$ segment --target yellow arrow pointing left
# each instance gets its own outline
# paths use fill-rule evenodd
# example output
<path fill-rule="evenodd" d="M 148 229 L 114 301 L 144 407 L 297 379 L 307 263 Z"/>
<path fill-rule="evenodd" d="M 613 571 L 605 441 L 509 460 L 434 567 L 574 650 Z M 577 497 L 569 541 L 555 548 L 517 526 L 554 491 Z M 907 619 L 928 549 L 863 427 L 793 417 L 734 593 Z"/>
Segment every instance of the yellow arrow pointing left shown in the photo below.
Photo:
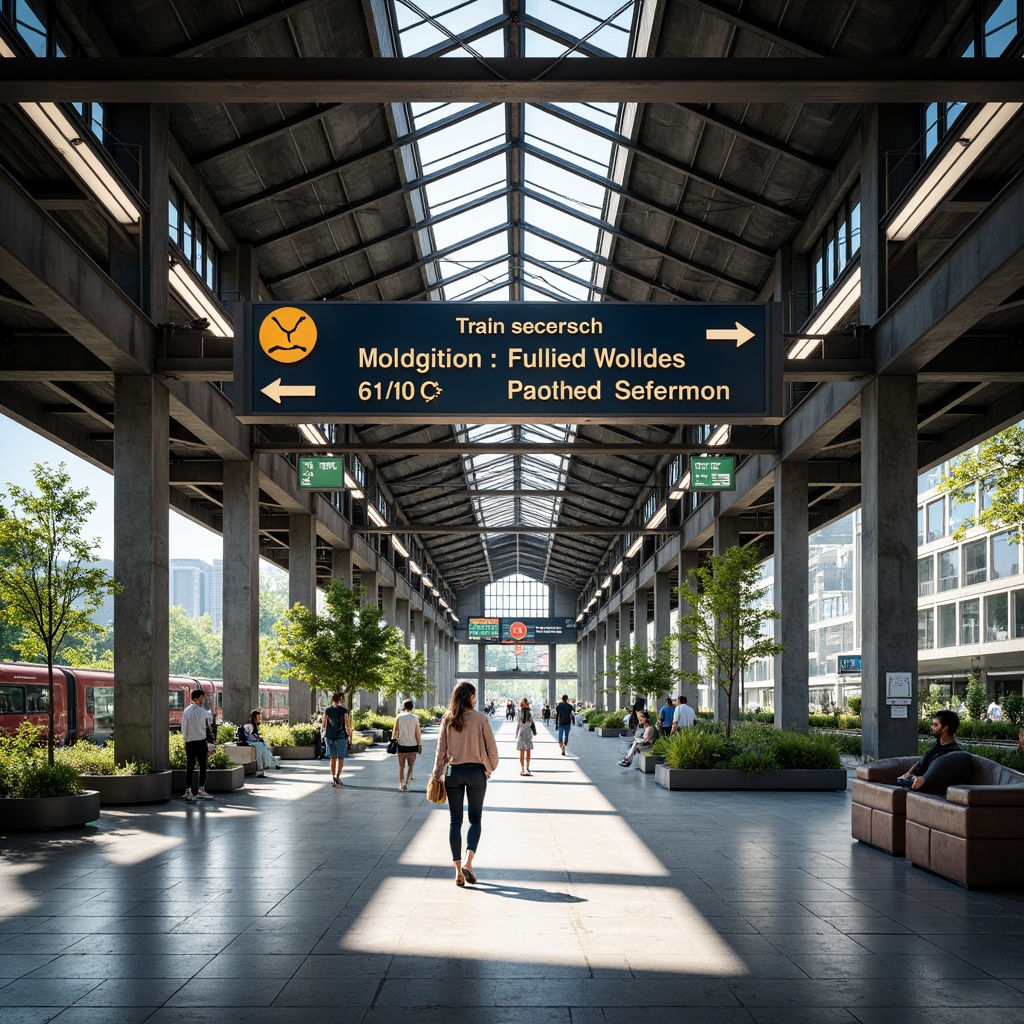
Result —
<path fill-rule="evenodd" d="M 282 398 L 287 397 L 316 397 L 316 385 L 282 385 L 281 377 L 260 390 L 277 404 L 281 404 Z"/>

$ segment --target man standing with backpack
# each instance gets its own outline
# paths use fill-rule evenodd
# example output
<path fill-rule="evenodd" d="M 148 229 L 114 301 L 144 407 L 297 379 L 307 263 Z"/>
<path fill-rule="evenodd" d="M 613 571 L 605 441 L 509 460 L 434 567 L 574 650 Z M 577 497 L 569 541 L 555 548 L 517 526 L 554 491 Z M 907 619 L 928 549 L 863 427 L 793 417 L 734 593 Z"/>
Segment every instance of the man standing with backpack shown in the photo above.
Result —
<path fill-rule="evenodd" d="M 212 715 L 204 706 L 205 696 L 203 689 L 197 688 L 191 692 L 191 704 L 182 713 L 181 730 L 186 752 L 186 787 L 184 799 L 188 802 L 213 799 L 205 791 L 207 768 L 209 733 L 212 728 Z M 193 772 L 197 763 L 199 771 L 198 788 L 194 798 L 192 790 Z"/>
<path fill-rule="evenodd" d="M 575 710 L 567 695 L 562 695 L 561 700 L 556 706 L 555 711 L 556 737 L 559 743 L 562 757 L 566 755 L 566 748 L 575 714 Z"/>

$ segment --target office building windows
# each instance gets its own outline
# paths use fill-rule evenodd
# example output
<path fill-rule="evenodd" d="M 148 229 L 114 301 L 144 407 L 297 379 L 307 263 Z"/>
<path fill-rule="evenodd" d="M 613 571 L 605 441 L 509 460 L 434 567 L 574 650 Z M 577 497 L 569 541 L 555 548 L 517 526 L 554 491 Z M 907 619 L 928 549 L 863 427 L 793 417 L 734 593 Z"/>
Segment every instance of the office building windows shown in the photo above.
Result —
<path fill-rule="evenodd" d="M 945 536 L 945 503 L 943 498 L 929 503 L 926 510 L 927 518 L 927 541 L 931 542 L 941 539 Z"/>
<path fill-rule="evenodd" d="M 978 643 L 980 639 L 979 616 L 979 600 L 963 601 L 960 605 L 960 641 L 961 645 Z"/>
<path fill-rule="evenodd" d="M 963 583 L 965 587 L 987 581 L 987 540 L 983 538 L 963 545 Z"/>
<path fill-rule="evenodd" d="M 935 580 L 934 573 L 935 562 L 933 556 L 929 556 L 918 560 L 918 592 L 919 596 L 928 596 L 934 593 Z"/>
<path fill-rule="evenodd" d="M 1016 530 L 999 532 L 991 538 L 991 579 L 1000 579 L 1019 574 L 1019 558 L 1020 546 L 1016 540 L 1018 535 Z"/>
<path fill-rule="evenodd" d="M 1013 638 L 1024 638 L 1024 590 L 1017 590 L 1012 593 L 1013 619 Z"/>
<path fill-rule="evenodd" d="M 985 638 L 986 642 L 1000 641 L 1008 639 L 1008 596 L 1005 592 L 985 597 Z"/>
<path fill-rule="evenodd" d="M 953 549 L 939 553 L 938 588 L 939 593 L 958 588 L 958 568 L 959 554 L 957 549 Z"/>
<path fill-rule="evenodd" d="M 934 645 L 934 611 L 930 609 L 918 611 L 918 649 L 921 650 L 931 649 Z"/>
<path fill-rule="evenodd" d="M 957 613 L 956 605 L 949 604 L 938 607 L 939 630 L 938 641 L 938 647 L 949 647 L 956 646 L 957 640 Z"/>

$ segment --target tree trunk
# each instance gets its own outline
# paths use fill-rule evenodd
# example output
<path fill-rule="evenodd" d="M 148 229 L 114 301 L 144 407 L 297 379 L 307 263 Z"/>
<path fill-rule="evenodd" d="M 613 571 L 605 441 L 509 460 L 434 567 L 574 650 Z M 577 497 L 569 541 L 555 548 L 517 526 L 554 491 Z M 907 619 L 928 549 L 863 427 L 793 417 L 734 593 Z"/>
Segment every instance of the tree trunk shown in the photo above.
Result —
<path fill-rule="evenodd" d="M 55 717 L 53 671 L 53 660 L 52 651 L 48 648 L 47 653 L 48 683 L 49 690 L 48 697 L 48 738 L 47 742 L 48 764 L 51 768 L 54 763 L 54 735 Z"/>

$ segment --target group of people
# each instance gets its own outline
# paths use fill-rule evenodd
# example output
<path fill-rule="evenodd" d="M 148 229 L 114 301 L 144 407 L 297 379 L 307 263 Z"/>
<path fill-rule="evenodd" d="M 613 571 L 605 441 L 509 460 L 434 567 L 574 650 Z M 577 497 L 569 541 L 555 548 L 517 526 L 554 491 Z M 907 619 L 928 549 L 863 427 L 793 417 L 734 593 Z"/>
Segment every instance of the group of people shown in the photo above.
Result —
<path fill-rule="evenodd" d="M 619 763 L 620 767 L 630 767 L 634 757 L 637 753 L 651 748 L 660 729 L 662 735 L 668 736 L 676 733 L 679 729 L 692 727 L 696 717 L 694 709 L 690 706 L 686 695 L 680 695 L 676 703 L 670 695 L 665 698 L 665 703 L 658 713 L 657 726 L 653 723 L 642 699 L 638 699 L 633 708 L 633 714 L 636 718 L 633 742 L 628 751 Z"/>

